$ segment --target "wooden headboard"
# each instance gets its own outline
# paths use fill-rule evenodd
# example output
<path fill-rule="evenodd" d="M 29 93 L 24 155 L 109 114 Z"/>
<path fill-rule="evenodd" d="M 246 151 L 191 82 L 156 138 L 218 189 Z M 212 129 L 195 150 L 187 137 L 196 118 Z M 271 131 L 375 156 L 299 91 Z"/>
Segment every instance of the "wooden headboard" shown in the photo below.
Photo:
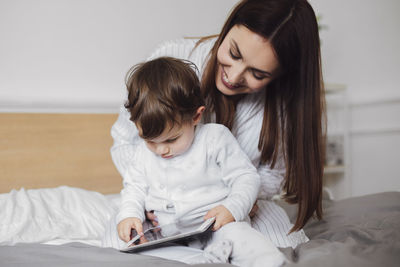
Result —
<path fill-rule="evenodd" d="M 109 152 L 112 142 L 110 131 L 112 125 L 117 118 L 117 114 L 59 114 L 37 113 L 0 113 L 0 193 L 6 193 L 12 189 L 49 188 L 65 185 L 98 191 L 105 194 L 110 193 L 118 193 L 122 187 L 121 177 L 114 166 Z"/>

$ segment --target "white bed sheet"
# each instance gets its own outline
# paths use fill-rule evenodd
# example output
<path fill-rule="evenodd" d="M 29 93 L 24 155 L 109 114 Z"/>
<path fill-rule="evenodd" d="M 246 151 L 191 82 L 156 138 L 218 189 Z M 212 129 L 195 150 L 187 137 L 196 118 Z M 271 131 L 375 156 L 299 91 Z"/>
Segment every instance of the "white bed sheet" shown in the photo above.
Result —
<path fill-rule="evenodd" d="M 17 243 L 31 243 L 62 244 L 72 242 L 80 242 L 96 246 L 100 246 L 102 237 L 104 233 L 106 224 L 117 209 L 119 200 L 119 194 L 111 195 L 104 195 L 97 192 L 65 186 L 55 188 L 35 189 L 25 190 L 24 188 L 0 195 L 0 245 L 13 245 Z"/>
<path fill-rule="evenodd" d="M 102 246 L 101 241 L 105 232 L 105 228 L 120 206 L 120 194 L 104 195 L 98 192 L 65 186 L 54 188 L 12 190 L 8 193 L 0 194 L 0 245 L 14 245 L 18 243 L 37 243 L 59 245 L 74 242 L 79 242 L 95 246 Z M 157 257 L 189 263 L 195 261 L 206 261 L 200 249 L 181 246 L 173 246 L 141 252 L 140 254 Z"/>

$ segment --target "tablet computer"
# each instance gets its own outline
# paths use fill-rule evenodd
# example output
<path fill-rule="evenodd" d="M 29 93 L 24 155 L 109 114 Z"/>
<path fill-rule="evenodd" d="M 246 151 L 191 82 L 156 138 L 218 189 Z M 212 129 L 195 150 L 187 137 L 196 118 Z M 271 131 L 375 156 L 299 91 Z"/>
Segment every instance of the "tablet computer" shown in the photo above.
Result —
<path fill-rule="evenodd" d="M 179 223 L 175 223 L 159 226 L 149 228 L 143 231 L 144 236 L 147 241 L 144 243 L 139 244 L 140 239 L 140 235 L 137 235 L 135 230 L 133 230 L 133 238 L 127 243 L 127 247 L 120 250 L 121 252 L 132 253 L 139 252 L 144 250 L 157 248 L 159 247 L 175 245 L 186 241 L 190 241 L 197 238 L 210 232 L 215 221 L 215 216 L 205 221 L 195 228 L 191 228 L 191 230 L 185 230 L 180 227 Z"/>

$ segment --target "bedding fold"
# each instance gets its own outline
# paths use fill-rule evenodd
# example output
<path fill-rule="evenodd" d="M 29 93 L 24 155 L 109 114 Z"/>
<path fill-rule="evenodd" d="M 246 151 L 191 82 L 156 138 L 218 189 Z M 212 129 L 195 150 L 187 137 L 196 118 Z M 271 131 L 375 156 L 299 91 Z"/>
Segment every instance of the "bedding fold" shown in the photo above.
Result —
<path fill-rule="evenodd" d="M 0 245 L 13 245 L 19 243 L 43 243 L 50 242 L 59 244 L 66 243 L 73 241 L 78 241 L 94 245 L 100 245 L 102 236 L 105 230 L 105 225 L 116 209 L 114 202 L 109 200 L 106 196 L 100 193 L 79 188 L 64 186 L 54 188 L 34 189 L 26 190 L 23 188 L 4 194 L 0 194 Z"/>

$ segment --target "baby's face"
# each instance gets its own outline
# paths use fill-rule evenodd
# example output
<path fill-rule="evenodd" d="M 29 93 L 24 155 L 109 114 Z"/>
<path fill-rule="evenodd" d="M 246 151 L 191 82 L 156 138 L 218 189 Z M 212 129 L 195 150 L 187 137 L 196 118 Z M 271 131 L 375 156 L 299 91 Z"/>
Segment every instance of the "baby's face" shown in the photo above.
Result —
<path fill-rule="evenodd" d="M 187 151 L 190 147 L 192 143 L 194 138 L 195 124 L 190 122 L 179 125 L 175 125 L 173 128 L 167 127 L 161 135 L 153 139 L 149 139 L 145 140 L 147 147 L 154 153 L 160 156 L 165 159 L 168 159 L 182 154 Z"/>

